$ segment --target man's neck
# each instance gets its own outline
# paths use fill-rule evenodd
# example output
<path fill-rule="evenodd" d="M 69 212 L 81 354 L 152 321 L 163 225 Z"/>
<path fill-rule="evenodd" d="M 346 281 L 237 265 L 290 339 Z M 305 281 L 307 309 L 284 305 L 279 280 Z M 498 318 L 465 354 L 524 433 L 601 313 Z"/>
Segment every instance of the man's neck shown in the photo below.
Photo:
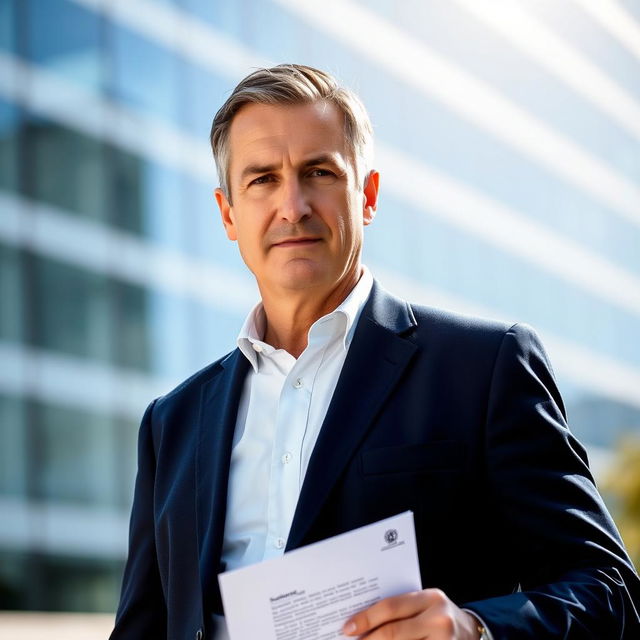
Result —
<path fill-rule="evenodd" d="M 277 349 L 284 349 L 297 359 L 307 346 L 309 329 L 318 319 L 333 311 L 346 299 L 357 283 L 362 273 L 362 268 L 358 267 L 357 272 L 346 277 L 342 280 L 331 290 L 322 292 L 316 290 L 300 291 L 298 295 L 287 294 L 280 296 L 269 295 L 263 292 L 262 299 L 266 321 L 266 327 L 264 341 Z"/>

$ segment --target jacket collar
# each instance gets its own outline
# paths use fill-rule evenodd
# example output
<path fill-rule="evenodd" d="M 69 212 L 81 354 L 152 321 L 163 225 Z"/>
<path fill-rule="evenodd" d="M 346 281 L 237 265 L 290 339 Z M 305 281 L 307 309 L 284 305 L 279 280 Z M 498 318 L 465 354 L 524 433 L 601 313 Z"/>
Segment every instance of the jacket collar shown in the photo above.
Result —
<path fill-rule="evenodd" d="M 355 453 L 380 408 L 397 383 L 417 348 L 414 343 L 404 337 L 417 323 L 408 303 L 391 295 L 374 282 L 371 294 L 358 323 L 351 346 L 311 457 L 288 538 L 287 549 L 295 548 L 301 544 L 346 465 Z"/>

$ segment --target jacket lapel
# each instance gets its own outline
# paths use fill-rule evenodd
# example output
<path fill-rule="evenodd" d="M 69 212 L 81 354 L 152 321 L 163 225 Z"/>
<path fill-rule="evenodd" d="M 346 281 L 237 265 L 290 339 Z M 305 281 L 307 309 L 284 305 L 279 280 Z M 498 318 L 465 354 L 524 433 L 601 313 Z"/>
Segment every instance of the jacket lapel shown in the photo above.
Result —
<path fill-rule="evenodd" d="M 196 456 L 197 529 L 202 585 L 205 598 L 213 596 L 214 606 L 219 598 L 217 579 L 225 523 L 228 481 L 231 451 L 239 402 L 249 363 L 237 348 L 220 363 L 221 369 L 217 375 L 204 384 L 201 389 L 198 450 Z"/>
<path fill-rule="evenodd" d="M 366 433 L 379 409 L 397 383 L 417 348 L 413 343 L 400 335 L 416 325 L 409 303 L 393 297 L 374 283 L 372 292 L 359 320 L 348 354 L 309 463 L 288 539 L 287 549 L 295 548 L 301 544 L 335 483 Z"/>

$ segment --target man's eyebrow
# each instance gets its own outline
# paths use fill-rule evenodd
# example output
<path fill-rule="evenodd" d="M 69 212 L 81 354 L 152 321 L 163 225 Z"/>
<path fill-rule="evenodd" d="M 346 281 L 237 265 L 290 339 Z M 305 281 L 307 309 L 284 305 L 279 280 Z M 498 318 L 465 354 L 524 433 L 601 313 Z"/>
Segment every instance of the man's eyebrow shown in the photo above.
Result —
<path fill-rule="evenodd" d="M 341 165 L 340 163 L 334 155 L 330 154 L 321 154 L 307 160 L 303 163 L 303 166 L 306 167 L 324 164 L 329 164 L 340 167 Z"/>
<path fill-rule="evenodd" d="M 244 168 L 241 174 L 241 181 L 247 177 L 253 175 L 268 173 L 276 170 L 277 166 L 273 164 L 266 165 L 252 164 Z"/>
<path fill-rule="evenodd" d="M 270 173 L 278 169 L 280 165 L 272 164 L 249 164 L 242 170 L 240 178 L 243 181 L 250 176 Z M 337 167 L 341 167 L 341 164 L 333 154 L 321 154 L 303 161 L 302 166 L 303 168 L 324 164 L 330 164 Z"/>

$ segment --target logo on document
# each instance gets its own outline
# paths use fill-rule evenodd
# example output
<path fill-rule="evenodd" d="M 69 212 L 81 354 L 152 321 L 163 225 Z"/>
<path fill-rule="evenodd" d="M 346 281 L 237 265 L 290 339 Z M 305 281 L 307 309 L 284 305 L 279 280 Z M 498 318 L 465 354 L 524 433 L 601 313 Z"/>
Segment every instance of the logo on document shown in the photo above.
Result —
<path fill-rule="evenodd" d="M 398 539 L 399 537 L 397 529 L 388 529 L 384 534 L 384 538 L 386 545 L 380 549 L 383 551 L 399 546 L 404 545 L 404 540 L 400 541 Z"/>

